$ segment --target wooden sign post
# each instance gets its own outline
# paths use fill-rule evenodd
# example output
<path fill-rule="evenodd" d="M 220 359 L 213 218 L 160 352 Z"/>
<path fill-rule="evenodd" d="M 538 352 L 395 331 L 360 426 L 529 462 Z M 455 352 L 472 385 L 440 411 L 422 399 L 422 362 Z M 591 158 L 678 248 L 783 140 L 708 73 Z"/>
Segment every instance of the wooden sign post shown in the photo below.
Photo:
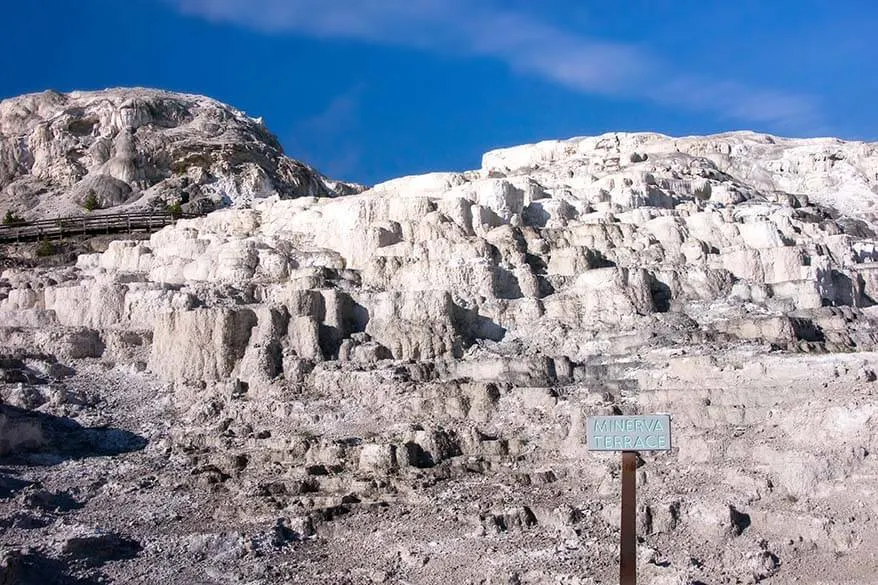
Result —
<path fill-rule="evenodd" d="M 637 416 L 594 416 L 588 418 L 587 433 L 588 450 L 599 451 L 622 451 L 621 477 L 622 483 L 621 499 L 620 544 L 620 585 L 636 585 L 636 472 L 638 451 L 646 450 L 655 451 L 671 450 L 670 415 L 639 415 Z"/>

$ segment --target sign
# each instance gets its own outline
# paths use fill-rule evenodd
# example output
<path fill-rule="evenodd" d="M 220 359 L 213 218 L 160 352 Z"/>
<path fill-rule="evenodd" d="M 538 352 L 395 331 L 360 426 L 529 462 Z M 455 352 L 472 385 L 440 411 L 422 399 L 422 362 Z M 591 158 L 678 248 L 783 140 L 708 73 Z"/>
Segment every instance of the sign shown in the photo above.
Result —
<path fill-rule="evenodd" d="M 636 487 L 637 451 L 666 451 L 671 449 L 670 414 L 655 415 L 613 416 L 590 416 L 587 422 L 587 445 L 589 450 L 598 451 L 622 451 L 621 478 L 620 544 L 620 585 L 636 585 L 637 564 L 636 545 Z"/>
<path fill-rule="evenodd" d="M 670 415 L 657 415 L 611 416 L 592 416 L 588 418 L 587 427 L 587 445 L 589 450 L 598 451 L 665 451 L 671 449 Z"/>

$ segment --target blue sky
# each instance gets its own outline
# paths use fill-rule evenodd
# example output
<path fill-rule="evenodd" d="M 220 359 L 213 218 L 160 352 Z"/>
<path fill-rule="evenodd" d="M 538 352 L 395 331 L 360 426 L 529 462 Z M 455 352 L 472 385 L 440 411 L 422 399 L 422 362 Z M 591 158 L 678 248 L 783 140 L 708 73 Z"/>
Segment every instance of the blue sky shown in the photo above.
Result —
<path fill-rule="evenodd" d="M 878 29 L 878 3 L 865 0 L 637 0 L 592 2 L 585 0 L 37 0 L 10 1 L 3 6 L 1 97 L 51 88 L 62 91 L 123 86 L 148 86 L 208 95 L 263 118 L 292 157 L 305 160 L 332 177 L 371 183 L 404 174 L 477 168 L 482 152 L 496 147 L 610 131 L 657 131 L 680 136 L 747 128 L 792 136 L 832 135 L 874 141 L 878 135 L 878 47 L 872 38 Z"/>

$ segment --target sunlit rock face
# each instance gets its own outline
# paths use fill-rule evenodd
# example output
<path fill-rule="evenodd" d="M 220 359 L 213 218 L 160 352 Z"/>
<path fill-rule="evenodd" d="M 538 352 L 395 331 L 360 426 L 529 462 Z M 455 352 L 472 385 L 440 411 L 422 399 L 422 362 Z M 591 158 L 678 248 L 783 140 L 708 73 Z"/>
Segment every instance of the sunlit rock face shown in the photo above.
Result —
<path fill-rule="evenodd" d="M 179 202 L 185 211 L 201 212 L 231 205 L 244 205 L 259 197 L 331 196 L 359 191 L 362 187 L 331 181 L 307 166 L 285 156 L 277 140 L 262 123 L 229 106 L 205 97 L 146 89 L 110 89 L 105 91 L 61 93 L 48 91 L 0 101 L 0 209 L 11 210 L 26 218 L 54 217 L 83 213 L 83 205 L 123 210 L 159 208 Z"/>
<path fill-rule="evenodd" d="M 869 317 L 878 284 L 872 205 L 878 197 L 872 190 L 877 158 L 867 145 L 828 140 L 787 140 L 745 133 L 676 140 L 659 135 L 617 134 L 513 148 L 486 153 L 482 170 L 401 178 L 346 197 L 269 198 L 255 201 L 251 208 L 224 210 L 162 230 L 144 242 L 115 242 L 101 255 L 82 256 L 72 279 L 38 291 L 10 292 L 4 310 L 34 308 L 51 311 L 60 324 L 90 326 L 144 326 L 143 315 L 217 307 L 269 307 L 285 315 L 273 330 L 283 350 L 302 342 L 306 327 L 317 337 L 305 344 L 322 359 L 337 359 L 340 344 L 374 343 L 396 360 L 458 358 L 470 347 L 484 342 L 514 344 L 522 351 L 577 360 L 616 351 L 613 339 L 625 335 L 676 342 L 721 339 L 761 341 L 791 350 L 811 342 L 831 351 L 870 348 L 874 342 Z M 180 328 L 161 326 L 162 336 Z"/>
<path fill-rule="evenodd" d="M 94 364 L 160 385 L 154 401 L 130 402 L 144 422 L 162 409 L 161 449 L 153 453 L 171 479 L 144 498 L 193 505 L 258 553 L 250 557 L 233 538 L 222 552 L 201 552 L 191 566 L 234 573 L 241 581 L 256 580 L 270 550 L 259 548 L 254 526 L 289 526 L 321 543 L 320 578 L 343 583 L 352 573 L 377 582 L 479 582 L 485 557 L 500 583 L 611 582 L 618 523 L 618 458 L 589 452 L 584 443 L 589 414 L 671 413 L 674 450 L 666 455 L 645 455 L 639 476 L 642 576 L 655 583 L 734 582 L 869 582 L 869 552 L 878 541 L 871 495 L 878 438 L 873 429 L 876 350 L 878 156 L 873 145 L 829 139 L 791 140 L 748 132 L 675 139 L 657 134 L 614 134 L 521 146 L 486 153 L 480 170 L 400 178 L 339 197 L 316 175 L 313 192 L 267 194 L 256 182 L 243 184 L 238 206 L 172 225 L 141 241 L 114 241 L 103 253 L 80 255 L 74 267 L 5 270 L 0 281 L 3 344 L 72 363 Z M 100 175 L 129 186 L 146 180 L 129 154 L 139 149 L 137 130 L 109 142 Z M 186 520 L 165 532 L 165 549 L 203 537 L 204 525 Z M 106 123 L 146 127 L 156 119 L 127 109 Z M 353 539 L 366 543 L 361 554 L 350 549 Z"/>

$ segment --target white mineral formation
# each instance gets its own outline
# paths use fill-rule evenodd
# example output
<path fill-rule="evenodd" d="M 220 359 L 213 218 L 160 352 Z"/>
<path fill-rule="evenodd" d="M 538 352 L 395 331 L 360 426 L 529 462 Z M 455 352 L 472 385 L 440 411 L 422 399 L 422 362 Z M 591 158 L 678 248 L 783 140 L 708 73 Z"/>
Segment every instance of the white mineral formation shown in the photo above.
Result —
<path fill-rule="evenodd" d="M 202 212 L 229 205 L 246 205 L 250 200 L 275 194 L 283 198 L 306 195 L 327 196 L 357 192 L 362 187 L 330 181 L 306 165 L 285 157 L 277 140 L 260 121 L 210 98 L 147 89 L 118 89 L 93 92 L 61 93 L 50 91 L 0 101 L 0 208 L 28 219 L 84 214 L 83 205 L 91 199 L 89 207 L 114 208 L 118 211 L 143 210 L 178 203 L 187 211 Z"/>
<path fill-rule="evenodd" d="M 0 281 L 0 341 L 24 365 L 9 364 L 8 404 L 52 403 L 26 384 L 27 375 L 58 360 L 78 370 L 65 384 L 76 397 L 76 380 L 101 380 L 117 425 L 149 440 L 146 449 L 118 455 L 127 468 L 89 472 L 88 458 L 56 476 L 40 468 L 28 474 L 68 490 L 99 473 L 150 475 L 145 487 L 81 488 L 89 502 L 77 518 L 125 534 L 146 546 L 138 557 L 105 569 L 124 581 L 166 565 L 179 582 L 225 573 L 242 582 L 591 583 L 614 580 L 619 488 L 617 456 L 588 452 L 584 444 L 587 415 L 671 412 L 675 450 L 664 455 L 647 455 L 639 472 L 641 575 L 645 583 L 869 583 L 874 577 L 878 417 L 872 386 L 876 361 L 878 151 L 874 145 L 829 139 L 796 140 L 749 133 L 684 138 L 618 133 L 487 152 L 479 170 L 401 178 L 341 197 L 301 166 L 305 196 L 289 199 L 292 189 L 266 198 L 256 183 L 238 183 L 237 193 L 253 205 L 221 210 L 159 230 L 147 241 L 114 241 L 103 253 L 82 255 L 73 268 L 7 268 Z M 71 193 L 92 174 L 130 185 L 144 169 L 120 133 L 99 168 L 79 177 L 40 157 L 27 176 L 70 174 Z M 123 123 L 146 135 L 200 116 L 180 113 L 176 122 L 135 109 L 86 127 L 77 113 L 77 137 Z M 227 111 L 201 98 L 190 98 L 197 110 Z M 19 418 L 0 419 L 0 428 L 30 428 Z M 215 158 L 221 150 L 198 148 L 185 156 Z M 314 540 L 314 547 L 284 548 L 297 540 Z M 52 434 L 28 431 L 50 445 Z M 17 449 L 8 437 L 0 452 Z"/>
<path fill-rule="evenodd" d="M 55 284 L 34 288 L 25 272 L 5 275 L 11 286 L 0 306 L 10 325 L 36 317 L 68 327 L 154 329 L 153 370 L 167 378 L 218 379 L 229 376 L 252 344 L 277 343 L 278 355 L 324 360 L 381 354 L 396 360 L 460 359 L 469 348 L 498 344 L 524 354 L 583 361 L 592 356 L 631 352 L 631 343 L 741 339 L 767 342 L 789 350 L 819 342 L 821 350 L 871 349 L 875 341 L 869 317 L 878 282 L 872 206 L 878 197 L 871 189 L 878 158 L 867 145 L 828 140 L 785 140 L 761 135 L 738 133 L 699 139 L 617 134 L 489 152 L 480 171 L 401 178 L 343 198 L 262 199 L 250 209 L 227 209 L 162 230 L 146 241 L 116 241 L 102 254 L 86 255 Z M 778 186 L 834 184 L 839 191 L 786 192 Z M 365 342 L 373 350 L 350 353 Z"/>

